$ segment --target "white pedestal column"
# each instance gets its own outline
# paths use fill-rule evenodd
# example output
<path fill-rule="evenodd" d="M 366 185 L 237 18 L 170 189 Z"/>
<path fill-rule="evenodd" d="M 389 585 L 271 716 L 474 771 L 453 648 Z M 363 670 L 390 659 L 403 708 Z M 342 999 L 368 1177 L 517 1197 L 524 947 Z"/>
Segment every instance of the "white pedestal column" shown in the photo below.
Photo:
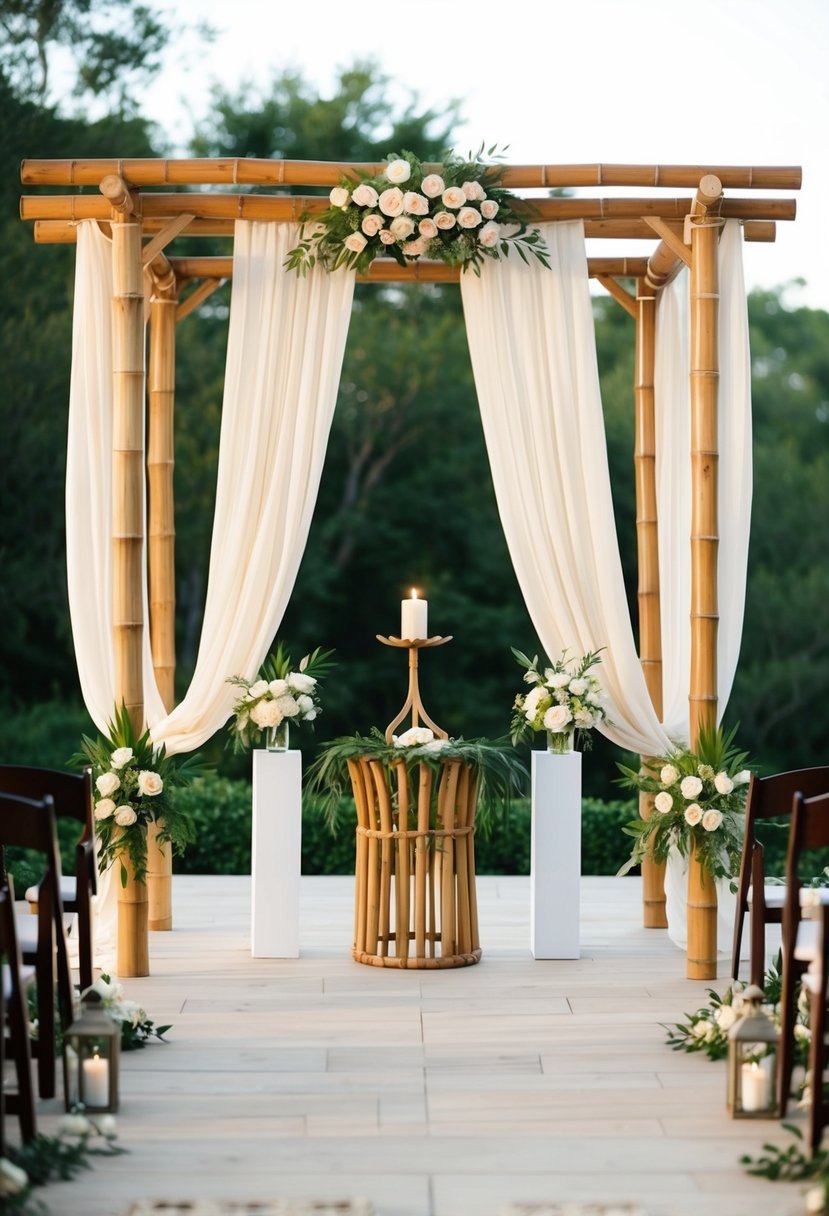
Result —
<path fill-rule="evenodd" d="M 543 751 L 532 751 L 531 897 L 530 938 L 531 951 L 535 959 L 575 959 L 579 957 L 580 870 L 581 866 L 581 753 L 558 755 Z"/>
<path fill-rule="evenodd" d="M 298 749 L 280 752 L 257 749 L 253 754 L 252 870 L 252 909 L 251 952 L 253 957 L 280 958 L 295 958 L 299 956 L 299 898 L 301 863 L 301 753 Z"/>

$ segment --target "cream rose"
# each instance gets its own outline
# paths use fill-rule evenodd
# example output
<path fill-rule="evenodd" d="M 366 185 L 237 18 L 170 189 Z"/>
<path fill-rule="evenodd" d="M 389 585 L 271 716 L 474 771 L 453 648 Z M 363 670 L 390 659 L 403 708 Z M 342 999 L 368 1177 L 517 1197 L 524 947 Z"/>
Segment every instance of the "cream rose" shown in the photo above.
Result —
<path fill-rule="evenodd" d="M 748 784 L 751 778 L 751 774 L 750 770 L 742 770 L 741 772 L 737 773 L 733 779 L 735 785 L 739 785 Z"/>
<path fill-rule="evenodd" d="M 387 180 L 397 185 L 403 184 L 408 181 L 411 175 L 411 166 L 408 161 L 401 159 L 397 159 L 390 162 L 386 167 L 385 172 L 385 176 Z"/>
<path fill-rule="evenodd" d="M 467 200 L 463 190 L 459 187 L 455 186 L 449 186 L 443 193 L 441 197 L 444 206 L 453 210 L 457 210 L 464 206 Z"/>
<path fill-rule="evenodd" d="M 569 684 L 571 678 L 567 672 L 555 672 L 549 669 L 545 673 L 545 678 L 549 687 L 553 689 L 561 689 L 565 687 Z"/>
<path fill-rule="evenodd" d="M 482 216 L 487 220 L 493 220 L 499 211 L 499 205 L 495 200 L 487 199 L 482 201 L 480 209 Z"/>
<path fill-rule="evenodd" d="M 426 240 L 430 240 L 435 238 L 438 233 L 438 229 L 433 219 L 427 217 L 421 220 L 418 225 L 418 233 Z"/>
<path fill-rule="evenodd" d="M 253 698 L 259 697 L 268 691 L 269 685 L 267 681 L 263 680 L 258 680 L 249 688 L 249 695 Z"/>
<path fill-rule="evenodd" d="M 717 1024 L 721 1030 L 728 1031 L 737 1019 L 737 1013 L 733 1006 L 727 1005 L 721 1005 L 715 1015 Z"/>
<path fill-rule="evenodd" d="M 329 200 L 333 207 L 342 208 L 346 207 L 349 203 L 351 196 L 348 190 L 343 187 L 335 187 L 330 191 Z"/>
<path fill-rule="evenodd" d="M 114 750 L 111 757 L 111 766 L 115 769 L 120 769 L 130 761 L 133 757 L 133 750 L 129 747 L 123 747 Z"/>
<path fill-rule="evenodd" d="M 110 798 L 105 798 L 96 802 L 94 810 L 96 820 L 104 820 L 111 817 L 114 813 L 116 808 L 115 802 Z"/>
<path fill-rule="evenodd" d="M 695 826 L 700 823 L 703 818 L 703 811 L 697 803 L 691 803 L 686 809 L 684 813 L 684 820 L 691 826 Z"/>
<path fill-rule="evenodd" d="M 473 201 L 480 201 L 486 198 L 485 192 L 480 182 L 476 181 L 468 181 L 463 183 L 461 187 L 466 199 Z"/>
<path fill-rule="evenodd" d="M 395 243 L 395 238 L 388 229 L 382 229 L 379 234 L 379 237 L 382 244 L 387 245 Z"/>
<path fill-rule="evenodd" d="M 681 781 L 680 788 L 683 797 L 687 799 L 693 799 L 699 796 L 702 791 L 703 785 L 702 781 L 696 776 L 687 776 Z"/>
<path fill-rule="evenodd" d="M 429 209 L 429 203 L 427 198 L 421 194 L 415 191 L 409 191 L 404 195 L 403 204 L 403 209 L 406 213 L 419 216 L 423 216 L 428 215 Z"/>
<path fill-rule="evenodd" d="M 369 237 L 375 236 L 383 226 L 384 222 L 381 216 L 375 213 L 370 213 L 364 217 L 361 224 L 361 228 L 364 234 Z"/>
<path fill-rule="evenodd" d="M 98 791 L 104 798 L 108 797 L 120 788 L 121 782 L 117 774 L 111 772 L 107 772 L 98 777 L 96 781 L 96 787 Z"/>
<path fill-rule="evenodd" d="M 375 188 L 367 184 L 363 183 L 356 187 L 352 195 L 352 201 L 359 206 L 368 207 L 377 207 L 379 195 Z"/>
<path fill-rule="evenodd" d="M 141 770 L 138 775 L 138 790 L 140 795 L 155 796 L 161 793 L 163 789 L 163 781 L 159 774 L 153 771 L 147 770 Z"/>
<path fill-rule="evenodd" d="M 415 223 L 409 216 L 401 215 L 391 221 L 389 228 L 396 240 L 401 241 L 406 239 L 411 236 L 415 229 Z"/>
<path fill-rule="evenodd" d="M 446 187 L 443 179 L 438 174 L 429 174 L 421 181 L 421 190 L 423 194 L 429 198 L 435 198 L 442 195 Z"/>
<path fill-rule="evenodd" d="M 572 720 L 572 716 L 569 710 L 566 706 L 556 705 L 546 711 L 543 718 L 543 725 L 546 730 L 555 733 L 565 730 Z"/>
<path fill-rule="evenodd" d="M 289 694 L 278 699 L 274 704 L 279 711 L 282 717 L 291 718 L 298 715 L 300 711 L 296 700 Z"/>
<path fill-rule="evenodd" d="M 500 227 L 497 223 L 490 221 L 482 226 L 478 234 L 478 238 L 479 244 L 487 248 L 492 248 L 496 246 L 500 239 Z"/>
<path fill-rule="evenodd" d="M 673 798 L 666 791 L 662 791 L 656 795 L 654 802 L 655 809 L 664 814 L 669 812 L 673 806 Z"/>
<path fill-rule="evenodd" d="M 138 816 L 134 809 L 129 804 L 125 804 L 116 808 L 114 816 L 116 823 L 122 827 L 127 827 L 136 823 Z"/>
<path fill-rule="evenodd" d="M 398 187 L 395 186 L 386 190 L 379 196 L 378 205 L 382 213 L 390 217 L 400 216 L 403 208 L 403 194 Z"/>
<path fill-rule="evenodd" d="M 482 221 L 481 213 L 474 208 L 466 207 L 462 207 L 458 213 L 457 221 L 460 226 L 466 229 L 474 228 L 480 225 Z"/>
<path fill-rule="evenodd" d="M 29 1177 L 23 1169 L 7 1158 L 3 1157 L 0 1160 L 0 1195 L 6 1196 L 21 1194 L 29 1184 Z"/>
<path fill-rule="evenodd" d="M 723 771 L 717 773 L 714 779 L 714 783 L 715 787 L 720 794 L 727 795 L 733 791 L 734 787 L 734 781 Z"/>
<path fill-rule="evenodd" d="M 433 218 L 437 228 L 441 230 L 447 230 L 452 229 L 456 224 L 456 218 L 448 212 L 444 211 L 436 212 Z"/>
<path fill-rule="evenodd" d="M 252 708 L 250 715 L 251 719 L 259 728 L 264 729 L 278 725 L 281 721 L 283 716 L 276 701 L 268 699 L 261 701 Z"/>
<path fill-rule="evenodd" d="M 268 687 L 271 697 L 276 698 L 284 694 L 288 689 L 288 685 L 286 679 L 275 679 L 270 682 Z"/>
<path fill-rule="evenodd" d="M 365 236 L 359 232 L 351 232 L 343 243 L 345 248 L 352 252 L 359 254 L 365 249 L 367 242 Z"/>
<path fill-rule="evenodd" d="M 404 256 L 411 258 L 417 258 L 421 256 L 426 252 L 427 246 L 427 242 L 421 237 L 417 237 L 409 241 L 402 245 L 401 250 Z"/>
<path fill-rule="evenodd" d="M 705 812 L 702 818 L 702 825 L 704 830 L 708 832 L 716 831 L 721 825 L 723 818 L 722 812 L 716 809 L 712 808 Z"/>
<path fill-rule="evenodd" d="M 663 785 L 668 786 L 673 784 L 679 779 L 679 772 L 673 765 L 668 764 L 663 766 L 660 772 L 660 780 Z"/>

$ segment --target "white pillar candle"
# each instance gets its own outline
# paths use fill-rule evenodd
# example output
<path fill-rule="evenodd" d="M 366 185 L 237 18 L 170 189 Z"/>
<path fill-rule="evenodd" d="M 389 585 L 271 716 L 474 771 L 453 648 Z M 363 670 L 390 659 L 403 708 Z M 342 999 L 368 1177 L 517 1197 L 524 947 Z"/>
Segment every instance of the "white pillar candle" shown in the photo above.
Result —
<path fill-rule="evenodd" d="M 768 1088 L 769 1078 L 764 1068 L 756 1063 L 746 1063 L 741 1066 L 741 1087 L 742 1107 L 745 1112 L 755 1112 L 767 1109 L 769 1105 L 769 1095 Z"/>
<path fill-rule="evenodd" d="M 84 1060 L 82 1066 L 83 1072 L 82 1101 L 86 1107 L 107 1107 L 109 1103 L 109 1060 L 96 1055 L 91 1058 Z"/>
<path fill-rule="evenodd" d="M 415 640 L 428 638 L 428 601 L 417 598 L 417 592 L 413 589 L 410 599 L 401 601 L 401 640 Z"/>

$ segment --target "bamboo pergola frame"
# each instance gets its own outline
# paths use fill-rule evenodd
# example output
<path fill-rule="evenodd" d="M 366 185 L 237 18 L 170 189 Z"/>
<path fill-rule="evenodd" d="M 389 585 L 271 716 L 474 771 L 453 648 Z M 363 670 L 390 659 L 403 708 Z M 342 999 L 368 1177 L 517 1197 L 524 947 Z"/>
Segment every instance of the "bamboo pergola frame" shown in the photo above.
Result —
<path fill-rule="evenodd" d="M 95 220 L 112 236 L 114 279 L 113 589 L 117 698 L 124 699 L 137 730 L 145 725 L 140 653 L 143 630 L 149 627 L 154 666 L 165 705 L 172 706 L 175 668 L 174 591 L 173 415 L 175 388 L 175 327 L 233 275 L 232 257 L 173 254 L 178 237 L 232 237 L 237 218 L 289 223 L 320 213 L 328 204 L 324 195 L 286 193 L 286 188 L 318 189 L 338 185 L 342 177 L 381 173 L 382 164 L 226 159 L 115 159 L 22 161 L 21 182 L 39 191 L 21 198 L 20 213 L 39 244 L 73 244 L 79 220 Z M 661 713 L 661 653 L 655 472 L 653 359 L 655 306 L 659 293 L 686 264 L 691 272 L 692 562 L 690 737 L 695 744 L 701 723 L 714 723 L 717 715 L 717 518 L 718 298 L 716 247 L 724 219 L 740 221 L 745 241 L 774 242 L 777 223 L 795 220 L 796 200 L 776 193 L 799 190 L 803 174 L 798 166 L 542 164 L 503 166 L 501 183 L 518 194 L 529 222 L 583 220 L 587 240 L 608 239 L 633 243 L 630 255 L 588 258 L 589 272 L 636 321 L 635 452 L 640 660 L 653 703 Z M 146 887 L 131 880 L 125 892 L 124 941 L 119 929 L 119 973 L 147 974 L 146 927 L 171 927 L 169 859 L 150 842 L 148 916 Z M 689 978 L 716 977 L 716 896 L 692 861 L 689 879 Z M 374 262 L 364 277 L 367 282 L 457 283 L 459 269 L 422 260 L 405 267 L 385 258 Z M 665 925 L 662 874 L 645 863 L 643 922 L 653 926 Z M 147 479 L 150 622 L 144 622 L 141 599 L 142 479 Z M 148 436 L 145 458 L 143 428 L 143 371 L 145 300 L 149 301 Z M 537 197 L 520 193 L 557 188 L 592 192 L 578 197 Z M 680 193 L 614 196 L 604 192 L 618 188 Z"/>

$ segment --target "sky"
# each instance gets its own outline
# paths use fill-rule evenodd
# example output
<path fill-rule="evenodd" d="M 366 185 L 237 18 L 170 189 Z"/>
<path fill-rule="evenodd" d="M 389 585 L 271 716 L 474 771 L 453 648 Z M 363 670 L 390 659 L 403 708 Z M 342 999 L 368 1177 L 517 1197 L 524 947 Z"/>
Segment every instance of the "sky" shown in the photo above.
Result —
<path fill-rule="evenodd" d="M 266 88 L 273 75 L 290 67 L 325 94 L 331 91 L 337 69 L 371 56 L 393 83 L 391 96 L 434 108 L 459 97 L 464 121 L 457 131 L 455 149 L 463 154 L 481 144 L 507 146 L 509 163 L 592 163 L 800 165 L 804 173 L 794 222 L 778 222 L 776 244 L 746 244 L 744 262 L 748 287 L 780 287 L 802 278 L 807 287 L 788 289 L 784 298 L 791 305 L 829 309 L 829 241 L 825 216 L 829 203 L 829 4 L 824 0 L 600 0 L 538 0 L 492 5 L 477 0 L 414 0 L 396 5 L 320 0 L 154 0 L 175 22 L 207 21 L 218 33 L 211 46 L 185 34 L 171 47 L 161 74 L 147 91 L 142 109 L 181 153 L 194 121 L 208 112 L 210 86 Z M 589 255 L 623 252 L 606 241 L 588 243 Z M 648 245 L 628 246 L 627 253 L 646 254 Z"/>

